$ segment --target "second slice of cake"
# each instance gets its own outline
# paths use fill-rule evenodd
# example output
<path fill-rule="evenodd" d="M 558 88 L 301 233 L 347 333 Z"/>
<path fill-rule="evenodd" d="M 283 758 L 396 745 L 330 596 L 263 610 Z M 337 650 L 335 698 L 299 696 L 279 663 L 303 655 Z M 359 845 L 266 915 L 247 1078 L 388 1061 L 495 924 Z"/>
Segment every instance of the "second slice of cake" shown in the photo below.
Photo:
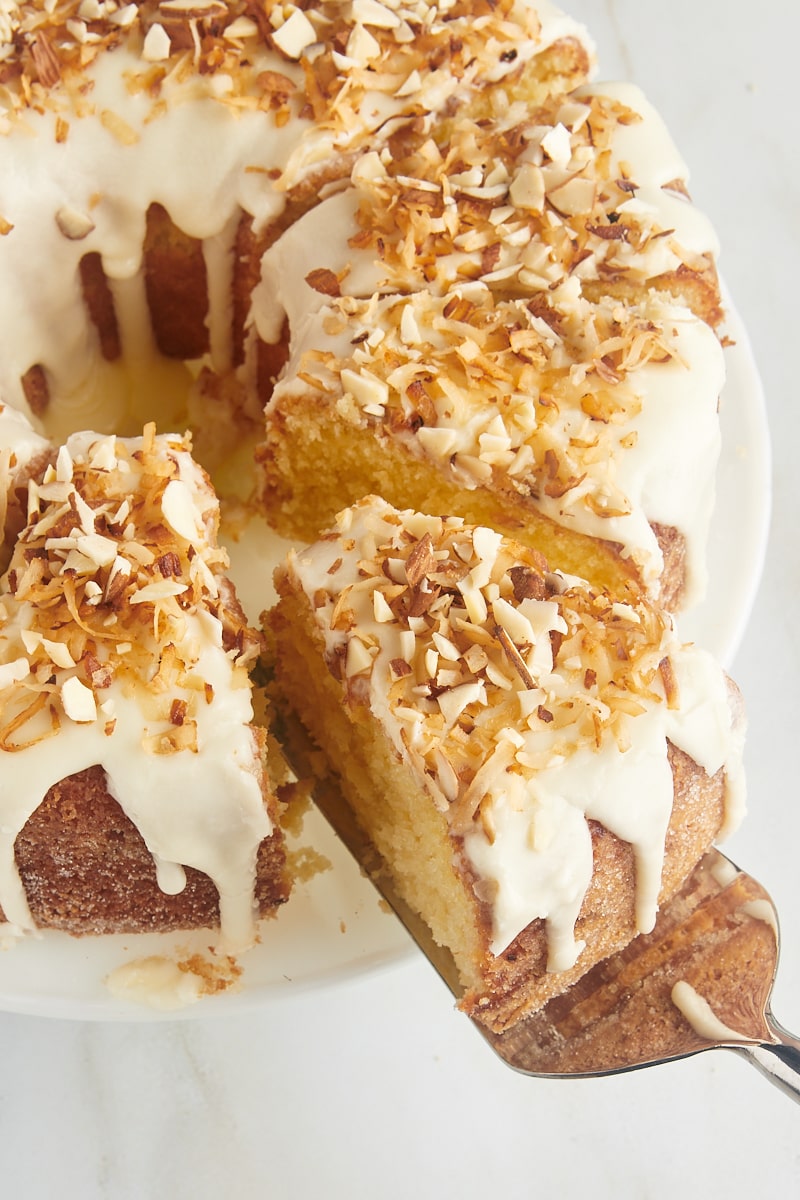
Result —
<path fill-rule="evenodd" d="M 601 960 L 653 925 L 658 906 L 674 894 L 714 839 L 735 825 L 742 809 L 741 764 L 742 723 L 736 691 L 709 655 L 678 640 L 670 617 L 644 600 L 634 587 L 619 597 L 549 569 L 541 555 L 487 528 L 395 508 L 370 497 L 339 514 L 335 527 L 307 550 L 292 553 L 276 577 L 281 602 L 271 616 L 280 689 L 327 756 L 360 825 L 380 852 L 403 899 L 426 920 L 436 941 L 450 949 L 464 985 L 463 1009 L 499 1031 L 540 1007 Z"/>
<path fill-rule="evenodd" d="M 136 439 L 80 432 L 59 448 L 50 447 L 19 420 L 3 417 L 4 463 L 12 519 L 27 514 L 0 589 L 0 938 L 54 928 L 74 935 L 219 928 L 216 949 L 233 956 L 256 943 L 259 918 L 274 915 L 291 890 L 277 803 L 265 770 L 265 732 L 254 723 L 253 687 L 248 675 L 261 649 L 261 636 L 249 626 L 227 573 L 228 557 L 218 541 L 219 503 L 186 438 L 157 434 L 152 424 Z"/>

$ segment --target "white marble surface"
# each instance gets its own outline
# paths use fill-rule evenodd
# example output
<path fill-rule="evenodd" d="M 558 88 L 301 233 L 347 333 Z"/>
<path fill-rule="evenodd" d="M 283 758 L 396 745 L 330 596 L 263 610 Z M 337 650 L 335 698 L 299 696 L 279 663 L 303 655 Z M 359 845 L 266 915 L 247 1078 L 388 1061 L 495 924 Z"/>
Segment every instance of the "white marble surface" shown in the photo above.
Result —
<path fill-rule="evenodd" d="M 387 970 L 318 991 L 285 994 L 256 1014 L 174 1023 L 84 1024 L 0 1014 L 0 1194 L 10 1200 L 188 1198 L 454 1196 L 637 1198 L 795 1196 L 800 1186 L 800 1109 L 743 1062 L 724 1051 L 650 1071 L 600 1081 L 542 1082 L 514 1075 L 486 1050 L 426 964 L 411 957 Z M 750 816 L 729 851 L 769 887 L 781 912 L 784 947 L 774 1006 L 783 1022 L 800 1030 L 800 801 L 797 794 L 797 700 L 800 657 L 797 447 L 800 443 L 795 284 L 800 274 L 800 172 L 795 75 L 800 32 L 800 7 L 795 0 L 669 0 L 573 0 L 570 8 L 590 24 L 598 42 L 603 76 L 624 76 L 640 83 L 663 113 L 691 166 L 694 197 L 713 215 L 723 242 L 725 279 L 748 326 L 764 382 L 774 446 L 774 514 L 765 570 L 755 611 L 732 667 L 749 706 Z"/>

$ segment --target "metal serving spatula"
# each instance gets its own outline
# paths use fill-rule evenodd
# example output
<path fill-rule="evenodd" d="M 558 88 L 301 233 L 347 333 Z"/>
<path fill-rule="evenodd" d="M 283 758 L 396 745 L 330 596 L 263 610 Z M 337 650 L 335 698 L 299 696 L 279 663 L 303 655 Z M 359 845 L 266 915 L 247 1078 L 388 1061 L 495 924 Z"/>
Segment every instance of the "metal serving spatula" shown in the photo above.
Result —
<path fill-rule="evenodd" d="M 787 1094 L 800 1102 L 800 1041 L 781 1027 L 771 1014 L 770 998 L 778 961 L 779 934 L 774 905 L 763 887 L 715 849 L 706 854 L 680 893 L 661 912 L 652 934 L 641 935 L 622 951 L 597 965 L 563 995 L 504 1033 L 496 1034 L 473 1020 L 476 1029 L 506 1064 L 521 1072 L 540 1077 L 594 1077 L 654 1065 L 715 1048 L 731 1049 L 751 1062 Z M 425 925 L 398 896 L 378 854 L 355 823 L 334 780 L 316 778 L 313 792 L 316 804 L 458 1000 L 463 992 L 451 954 L 435 943 Z M 289 757 L 299 776 L 309 777 L 312 751 L 303 730 L 291 720 L 284 731 Z"/>

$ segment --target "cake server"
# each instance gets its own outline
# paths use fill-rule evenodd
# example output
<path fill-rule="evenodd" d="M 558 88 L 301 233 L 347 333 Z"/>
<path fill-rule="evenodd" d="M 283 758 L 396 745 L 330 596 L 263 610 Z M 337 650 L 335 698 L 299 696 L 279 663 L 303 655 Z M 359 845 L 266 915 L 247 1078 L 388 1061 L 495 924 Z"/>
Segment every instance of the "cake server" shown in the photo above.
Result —
<path fill-rule="evenodd" d="M 566 992 L 504 1033 L 494 1033 L 472 1017 L 472 1024 L 507 1066 L 536 1077 L 583 1078 L 614 1074 L 683 1058 L 710 1049 L 727 1048 L 749 1061 L 788 1095 L 800 1102 L 800 1040 L 783 1028 L 772 1015 L 770 1000 L 778 963 L 779 933 L 776 910 L 765 888 L 716 850 L 711 850 L 698 865 L 679 894 L 662 909 L 652 933 L 636 937 L 624 950 L 598 964 Z M 451 954 L 435 943 L 426 925 L 401 900 L 376 850 L 356 825 L 334 780 L 315 778 L 313 794 L 319 808 L 457 999 L 464 993 Z M 298 723 L 289 720 L 283 741 L 295 771 L 308 778 L 312 749 Z"/>

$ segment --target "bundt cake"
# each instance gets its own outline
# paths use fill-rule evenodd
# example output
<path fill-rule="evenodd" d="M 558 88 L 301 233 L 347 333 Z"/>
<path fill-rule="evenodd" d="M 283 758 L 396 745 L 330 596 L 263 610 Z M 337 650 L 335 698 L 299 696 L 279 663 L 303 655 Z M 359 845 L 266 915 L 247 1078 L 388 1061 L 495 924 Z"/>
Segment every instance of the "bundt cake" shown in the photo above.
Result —
<path fill-rule="evenodd" d="M 5 6 L 0 18 L 0 279 L 6 282 L 0 391 L 4 404 L 4 539 L 3 696 L 8 818 L 4 816 L 6 869 L 0 900 L 6 920 L 20 929 L 53 925 L 78 933 L 215 923 L 219 906 L 226 945 L 251 939 L 253 907 L 272 912 L 287 890 L 275 804 L 263 775 L 263 732 L 253 729 L 247 672 L 257 646 L 227 581 L 216 539 L 217 505 L 183 438 L 155 437 L 148 420 L 167 430 L 191 422 L 205 462 L 216 465 L 260 424 L 263 400 L 287 347 L 261 345 L 251 325 L 250 297 L 264 249 L 349 172 L 360 153 L 420 134 L 447 111 L 488 112 L 496 85 L 533 106 L 586 80 L 593 54 L 583 28 L 553 7 L 520 1 L 384 5 L 373 0 L 298 6 L 271 2 L 37 0 Z M 160 512 L 161 488 L 177 515 L 178 529 Z M 147 525 L 131 530 L 133 508 Z"/>
<path fill-rule="evenodd" d="M 674 895 L 719 831 L 736 824 L 741 808 L 739 703 L 720 668 L 703 651 L 680 643 L 669 617 L 641 597 L 620 599 L 575 577 L 550 571 L 542 555 L 483 526 L 398 509 L 369 497 L 341 513 L 334 527 L 309 548 L 291 552 L 277 579 L 280 601 L 271 614 L 281 689 L 326 754 L 358 819 L 386 863 L 400 896 L 428 923 L 437 941 L 451 950 L 465 986 L 464 1009 L 499 1031 L 540 1007 L 595 964 L 653 926 L 658 904 Z"/>
<path fill-rule="evenodd" d="M 375 822 L 365 775 L 352 799 L 380 850 L 394 852 L 384 820 L 409 801 L 403 755 L 413 758 L 415 845 L 431 839 L 442 880 L 409 862 L 401 870 L 422 911 L 451 901 L 465 928 L 453 943 L 450 918 L 429 918 L 462 964 L 470 1010 L 503 1027 L 637 931 L 733 814 L 724 795 L 737 753 L 722 678 L 701 654 L 681 648 L 658 604 L 679 611 L 703 594 L 704 551 L 719 444 L 717 405 L 724 374 L 714 231 L 688 200 L 686 169 L 658 117 L 634 87 L 591 84 L 595 53 L 585 29 L 545 0 L 319 0 L 294 4 L 267 0 L 27 0 L 0 11 L 0 267 L 3 351 L 0 366 L 0 494 L 5 545 L 0 584 L 1 916 L 17 932 L 45 926 L 83 933 L 221 926 L 221 945 L 233 953 L 257 938 L 256 916 L 274 914 L 290 892 L 285 850 L 248 676 L 263 644 L 241 611 L 218 539 L 219 503 L 205 470 L 239 519 L 243 503 L 286 538 L 311 542 L 349 504 L 333 531 L 279 573 L 282 601 L 272 622 L 286 704 L 324 703 L 316 734 L 353 748 L 347 764 L 329 747 L 337 771 L 385 770 L 397 789 Z M 567 822 L 551 836 L 576 855 L 569 892 L 545 912 L 510 903 L 496 863 L 514 804 L 539 804 L 538 777 L 554 775 L 565 728 L 570 762 L 605 763 L 628 800 L 643 777 L 624 739 L 642 729 L 654 780 L 647 818 L 606 808 L 597 794 L 541 801 Z M 538 872 L 546 823 L 508 869 Z M 516 789 L 507 804 L 488 777 L 500 765 Z M 397 742 L 382 727 L 386 698 L 399 730 Z M 372 671 L 380 709 L 368 715 Z"/>

